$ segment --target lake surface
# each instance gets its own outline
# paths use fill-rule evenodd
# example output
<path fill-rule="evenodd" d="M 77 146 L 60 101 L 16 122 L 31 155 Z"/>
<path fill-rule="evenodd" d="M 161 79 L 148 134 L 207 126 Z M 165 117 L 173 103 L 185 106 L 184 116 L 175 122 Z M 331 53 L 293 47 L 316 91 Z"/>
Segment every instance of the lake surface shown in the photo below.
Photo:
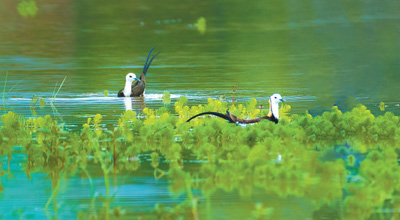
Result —
<path fill-rule="evenodd" d="M 275 0 L 246 2 L 240 1 L 132 1 L 116 3 L 111 1 L 36 1 L 37 11 L 34 16 L 24 17 L 18 10 L 18 1 L 5 0 L 0 5 L 0 85 L 3 98 L 0 115 L 13 111 L 27 118 L 51 115 L 68 130 L 79 131 L 88 118 L 98 113 L 104 116 L 103 125 L 112 127 L 127 107 L 126 99 L 116 97 L 118 91 L 124 87 L 125 75 L 130 72 L 140 75 L 149 49 L 155 45 L 155 52 L 161 52 L 155 59 L 148 71 L 145 97 L 127 100 L 138 114 L 146 107 L 153 109 L 163 107 L 162 97 L 165 90 L 171 94 L 171 105 L 166 105 L 172 112 L 174 103 L 181 96 L 188 97 L 188 105 L 206 104 L 209 97 L 231 101 L 233 86 L 237 87 L 235 94 L 236 101 L 243 102 L 255 98 L 266 107 L 269 95 L 280 92 L 291 107 L 291 113 L 304 113 L 307 109 L 314 117 L 336 105 L 343 111 L 348 111 L 359 104 L 365 105 L 375 116 L 384 114 L 379 109 L 380 102 L 385 102 L 387 111 L 400 115 L 400 1 L 392 0 L 378 1 L 343 1 Z M 211 197 L 205 198 L 201 192 L 193 191 L 199 198 L 199 212 L 202 219 L 251 219 L 249 212 L 254 211 L 254 204 L 269 204 L 280 219 L 340 219 L 337 209 L 324 209 L 317 213 L 316 205 L 305 198 L 258 194 L 245 198 L 236 191 L 228 192 L 217 190 Z M 169 191 L 167 179 L 154 179 L 152 167 L 143 165 L 137 172 L 118 175 L 112 191 L 116 193 L 114 207 L 121 207 L 132 217 L 145 219 L 154 217 L 155 204 L 177 204 L 183 201 L 183 197 L 175 196 Z M 32 175 L 32 180 L 27 179 L 21 167 L 24 155 L 15 155 L 11 167 L 14 178 L 0 177 L 6 191 L 0 195 L 0 219 L 19 219 L 18 209 L 24 219 L 43 219 L 47 217 L 43 209 L 51 193 L 51 182 L 44 173 Z M 58 201 L 60 205 L 58 215 L 59 219 L 76 219 L 80 210 L 87 210 L 92 196 L 88 180 L 75 176 L 62 183 Z M 103 178 L 95 175 L 92 180 L 96 192 L 104 192 Z M 34 95 L 45 100 L 44 107 L 38 102 L 34 108 L 30 107 Z M 65 82 L 51 105 L 53 95 L 66 76 Z M 206 18 L 206 28 L 197 20 L 202 17 Z M 196 163 L 188 162 L 189 166 L 196 167 Z M 7 168 L 7 160 L 3 159 L 3 165 Z M 105 98 L 105 89 L 109 94 Z"/>

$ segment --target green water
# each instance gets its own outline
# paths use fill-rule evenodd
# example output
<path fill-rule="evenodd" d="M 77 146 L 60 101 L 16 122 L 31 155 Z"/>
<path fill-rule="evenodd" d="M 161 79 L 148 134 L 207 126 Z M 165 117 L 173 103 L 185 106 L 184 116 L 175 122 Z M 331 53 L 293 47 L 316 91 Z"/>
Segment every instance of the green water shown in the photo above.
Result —
<path fill-rule="evenodd" d="M 148 72 L 145 97 L 128 100 L 133 110 L 139 113 L 146 107 L 156 109 L 164 106 L 161 95 L 167 90 L 171 95 L 172 103 L 182 96 L 188 97 L 188 105 L 204 104 L 208 97 L 231 101 L 233 85 L 237 87 L 235 96 L 240 103 L 255 98 L 266 107 L 269 94 L 279 92 L 292 107 L 292 113 L 302 113 L 308 110 L 313 116 L 318 115 L 336 105 L 345 112 L 362 103 L 376 115 L 380 115 L 379 102 L 387 104 L 386 110 L 399 116 L 400 68 L 400 2 L 395 0 L 375 1 L 346 1 L 274 0 L 246 2 L 242 1 L 128 1 L 124 2 L 102 1 L 36 1 L 37 10 L 34 16 L 25 16 L 17 10 L 19 1 L 4 0 L 0 4 L 0 92 L 6 90 L 0 108 L 0 115 L 13 111 L 27 118 L 50 115 L 68 130 L 79 131 L 88 118 L 100 113 L 104 119 L 101 126 L 109 128 L 115 126 L 117 118 L 126 110 L 126 100 L 115 96 L 124 85 L 125 75 L 129 72 L 140 74 L 149 49 L 153 46 L 161 53 L 154 61 Z M 200 219 L 258 219 L 299 219 L 341 219 L 341 200 L 335 196 L 335 203 L 317 203 L 307 195 L 280 194 L 258 188 L 249 196 L 243 196 L 237 187 L 233 190 L 222 190 L 218 188 L 209 197 L 196 188 L 193 193 L 198 197 Z M 116 175 L 111 192 L 116 194 L 112 205 L 126 210 L 125 218 L 155 219 L 155 204 L 163 204 L 170 207 L 180 203 L 185 199 L 184 195 L 177 196 L 169 190 L 169 179 L 154 179 L 153 172 L 146 155 L 141 158 L 143 164 L 138 171 Z M 0 195 L 0 219 L 43 219 L 56 214 L 50 209 L 44 212 L 44 207 L 51 194 L 51 181 L 42 173 L 33 174 L 29 181 L 21 166 L 26 157 L 22 154 L 15 154 L 10 168 L 14 178 L 0 177 L 5 190 Z M 77 174 L 62 182 L 57 200 L 59 205 L 58 219 L 76 219 L 80 213 L 89 210 L 94 195 L 105 194 L 102 172 L 93 166 L 92 188 L 88 180 Z M 30 107 L 33 94 L 45 100 L 45 106 Z M 60 85 L 66 76 L 66 80 L 52 105 L 51 99 L 55 87 Z M 200 17 L 206 18 L 206 29 L 203 33 L 197 22 Z M 186 161 L 189 171 L 199 169 L 198 163 Z M 272 215 L 256 215 L 257 210 L 274 210 Z M 370 218 L 383 219 L 390 218 L 382 214 L 375 214 Z M 7 157 L 3 157 L 3 167 L 7 169 Z M 109 97 L 104 97 L 104 90 L 109 90 Z M 386 213 L 378 208 L 374 212 Z"/>

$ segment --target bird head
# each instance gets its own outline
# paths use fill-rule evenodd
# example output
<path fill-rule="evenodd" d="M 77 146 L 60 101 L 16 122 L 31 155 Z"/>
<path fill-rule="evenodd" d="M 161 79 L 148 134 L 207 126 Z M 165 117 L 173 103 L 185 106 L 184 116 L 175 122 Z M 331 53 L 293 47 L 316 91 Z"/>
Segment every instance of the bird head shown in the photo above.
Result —
<path fill-rule="evenodd" d="M 126 81 L 133 82 L 134 80 L 139 81 L 141 80 L 139 79 L 138 79 L 134 73 L 128 73 L 126 76 Z"/>
<path fill-rule="evenodd" d="M 281 102 L 285 102 L 285 101 L 280 94 L 276 93 L 272 95 L 271 94 L 270 100 L 272 104 L 279 104 Z"/>

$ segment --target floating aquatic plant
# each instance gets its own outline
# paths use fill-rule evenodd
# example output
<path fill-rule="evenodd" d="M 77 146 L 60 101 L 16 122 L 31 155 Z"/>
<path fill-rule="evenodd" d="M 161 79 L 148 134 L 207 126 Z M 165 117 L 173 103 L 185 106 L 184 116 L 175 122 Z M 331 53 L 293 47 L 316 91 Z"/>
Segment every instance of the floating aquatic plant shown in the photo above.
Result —
<path fill-rule="evenodd" d="M 196 25 L 195 25 L 200 33 L 203 34 L 206 32 L 206 19 L 204 17 L 200 17 L 197 21 Z"/>
<path fill-rule="evenodd" d="M 19 3 L 17 9 L 18 9 L 18 13 L 23 17 L 34 17 L 37 13 L 38 8 L 37 7 L 36 2 L 33 0 L 24 0 Z"/>

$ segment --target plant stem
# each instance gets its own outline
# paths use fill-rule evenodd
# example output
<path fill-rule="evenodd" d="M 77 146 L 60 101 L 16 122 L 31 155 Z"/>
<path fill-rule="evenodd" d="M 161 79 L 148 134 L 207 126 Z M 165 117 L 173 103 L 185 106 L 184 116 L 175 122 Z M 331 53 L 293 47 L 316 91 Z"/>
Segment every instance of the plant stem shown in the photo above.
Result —
<path fill-rule="evenodd" d="M 105 219 L 108 220 L 110 219 L 109 212 L 110 207 L 109 194 L 109 179 L 108 174 L 109 172 L 107 168 L 106 163 L 102 157 L 102 152 L 101 154 L 100 146 L 98 146 L 94 149 L 96 150 L 96 155 L 98 155 L 98 159 L 101 165 L 104 177 L 105 186 L 106 190 L 106 195 L 105 200 L 103 203 L 103 204 L 105 211 Z"/>
<path fill-rule="evenodd" d="M 85 173 L 89 181 L 91 189 L 91 195 L 92 199 L 91 204 L 91 208 L 90 212 L 94 217 L 97 220 L 97 216 L 96 214 L 95 207 L 96 193 L 95 193 L 93 184 L 92 179 L 88 171 L 82 166 L 81 167 L 82 171 Z"/>
<path fill-rule="evenodd" d="M 106 201 L 104 206 L 105 210 L 105 219 L 107 220 L 111 219 L 109 217 L 109 211 L 110 207 L 109 200 L 109 181 L 107 168 L 104 166 L 103 170 L 104 176 L 105 185 L 106 189 Z"/>
<path fill-rule="evenodd" d="M 12 154 L 10 152 L 8 155 L 8 175 L 10 176 L 11 175 L 10 162 L 12 158 Z"/>
<path fill-rule="evenodd" d="M 56 82 L 53 92 L 52 97 L 51 106 L 53 104 L 53 100 L 55 96 L 57 86 L 57 82 Z"/>
<path fill-rule="evenodd" d="M 48 208 L 48 207 L 53 200 L 55 200 L 55 198 L 57 195 L 58 189 L 61 181 L 59 180 L 61 179 L 57 180 L 56 187 L 53 187 L 53 189 L 52 193 L 47 202 L 45 206 L 45 210 L 49 209 Z"/>
<path fill-rule="evenodd" d="M 211 202 L 210 195 L 207 195 L 206 198 L 206 211 L 207 209 L 206 213 L 207 211 L 206 218 L 207 220 L 211 220 L 212 219 L 211 215 L 212 217 L 211 208 Z"/>
<path fill-rule="evenodd" d="M 0 174 L 3 170 L 3 155 L 0 155 Z"/>
<path fill-rule="evenodd" d="M 54 97 L 55 99 L 56 97 L 57 96 L 65 81 L 67 77 L 66 75 L 62 82 L 57 92 Z"/>
<path fill-rule="evenodd" d="M 114 135 L 113 136 L 113 140 L 114 138 L 113 145 L 113 185 L 115 188 L 116 184 L 116 145 Z"/>
<path fill-rule="evenodd" d="M 37 96 L 35 95 L 33 95 L 30 106 L 30 108 L 34 108 L 37 102 Z"/>

